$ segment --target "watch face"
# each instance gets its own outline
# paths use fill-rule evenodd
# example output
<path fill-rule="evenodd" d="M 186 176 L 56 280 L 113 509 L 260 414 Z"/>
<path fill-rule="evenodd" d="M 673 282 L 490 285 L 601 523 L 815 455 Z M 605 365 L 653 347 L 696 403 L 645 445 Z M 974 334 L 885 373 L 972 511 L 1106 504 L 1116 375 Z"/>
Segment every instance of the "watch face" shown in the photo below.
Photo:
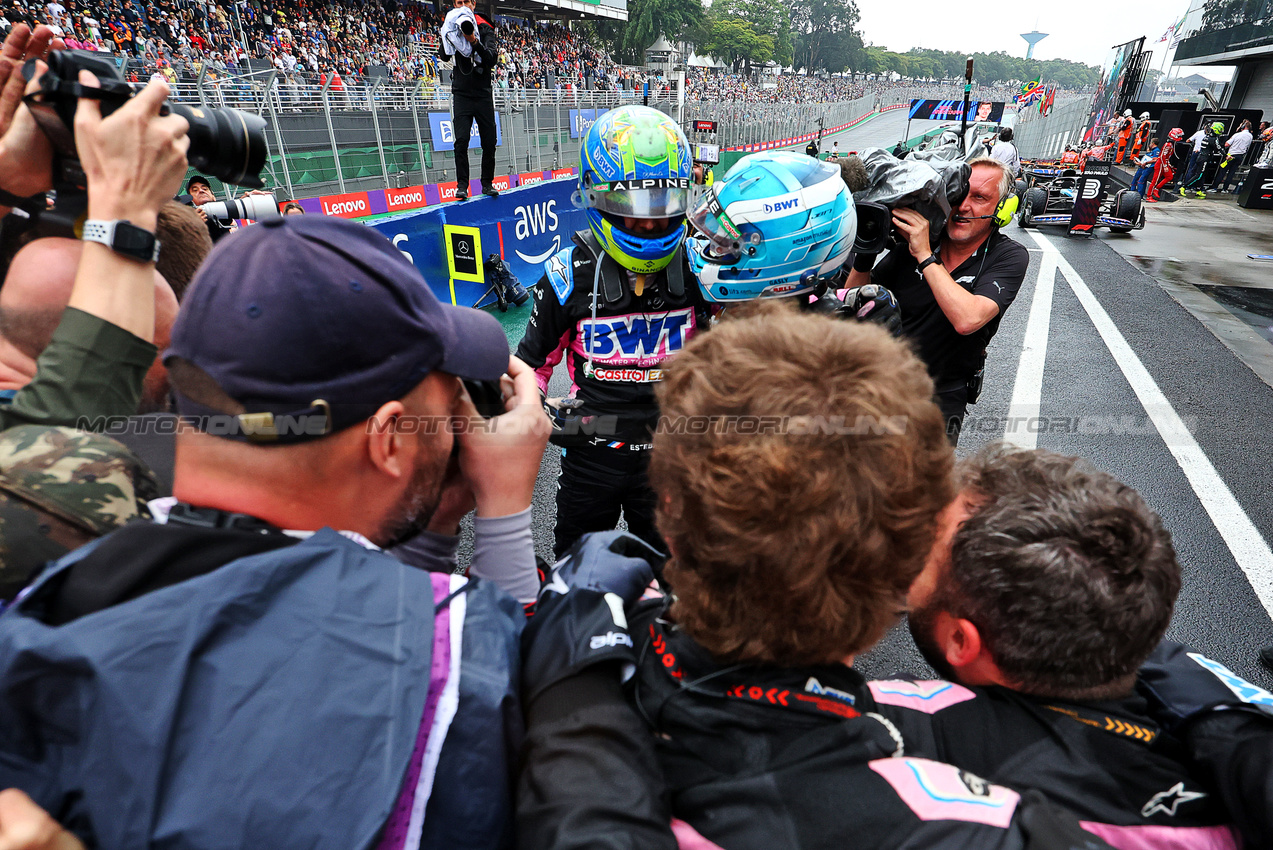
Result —
<path fill-rule="evenodd" d="M 114 246 L 116 250 L 137 255 L 144 255 L 148 258 L 153 251 L 155 240 L 154 234 L 130 223 L 121 221 L 117 225 L 115 231 Z"/>

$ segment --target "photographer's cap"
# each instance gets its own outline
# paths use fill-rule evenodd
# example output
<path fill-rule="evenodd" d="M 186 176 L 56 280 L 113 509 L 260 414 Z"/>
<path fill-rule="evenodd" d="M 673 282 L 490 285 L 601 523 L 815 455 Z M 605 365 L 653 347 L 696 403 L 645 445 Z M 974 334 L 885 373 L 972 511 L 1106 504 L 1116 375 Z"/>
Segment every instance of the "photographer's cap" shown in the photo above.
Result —
<path fill-rule="evenodd" d="M 508 368 L 509 344 L 497 319 L 478 310 L 441 304 L 410 260 L 373 228 L 334 217 L 290 216 L 261 223 L 233 233 L 218 244 L 197 273 L 174 326 L 164 362 L 169 371 L 178 413 L 211 434 L 255 442 L 292 442 L 319 437 L 367 420 L 381 405 L 406 395 L 433 370 L 471 380 L 497 380 Z"/>
<path fill-rule="evenodd" d="M 189 178 L 186 187 L 186 192 L 189 193 L 192 186 L 197 183 L 201 183 L 202 184 L 211 190 L 211 184 L 207 177 L 197 174 L 195 174 Z"/>

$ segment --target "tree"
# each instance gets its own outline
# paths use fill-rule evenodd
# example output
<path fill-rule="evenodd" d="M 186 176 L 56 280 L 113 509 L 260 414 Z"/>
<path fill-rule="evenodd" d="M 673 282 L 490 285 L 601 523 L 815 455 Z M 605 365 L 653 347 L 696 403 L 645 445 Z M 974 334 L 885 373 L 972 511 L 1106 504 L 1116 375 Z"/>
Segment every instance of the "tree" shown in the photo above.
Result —
<path fill-rule="evenodd" d="M 771 36 L 759 34 L 751 23 L 738 17 L 721 17 L 713 20 L 709 27 L 708 40 L 702 47 L 707 54 L 727 61 L 736 68 L 740 62 L 745 63 L 750 71 L 751 64 L 764 64 L 772 59 L 774 48 L 774 41 Z"/>
<path fill-rule="evenodd" d="M 833 74 L 855 65 L 863 45 L 857 27 L 860 17 L 856 4 L 851 0 L 798 0 L 793 8 L 792 24 L 796 34 L 793 67 L 811 70 L 825 70 Z"/>
<path fill-rule="evenodd" d="M 617 58 L 627 64 L 644 65 L 644 52 L 662 34 L 672 41 L 678 41 L 696 36 L 700 37 L 705 21 L 701 0 L 629 0 L 628 9 L 629 17 L 627 22 L 596 22 L 595 29 L 598 36 L 610 45 Z"/>
<path fill-rule="evenodd" d="M 773 61 L 785 66 L 792 64 L 793 46 L 791 20 L 787 6 L 780 0 L 715 0 L 711 9 L 709 37 L 703 48 L 707 53 L 718 58 L 726 58 L 730 55 L 722 48 L 731 44 L 733 49 L 745 48 L 744 52 L 735 53 L 731 61 L 743 61 L 749 73 L 752 65 Z M 766 40 L 769 45 L 768 56 L 760 59 Z M 718 33 L 717 28 L 731 21 Z M 740 28 L 739 23 L 748 25 Z"/>

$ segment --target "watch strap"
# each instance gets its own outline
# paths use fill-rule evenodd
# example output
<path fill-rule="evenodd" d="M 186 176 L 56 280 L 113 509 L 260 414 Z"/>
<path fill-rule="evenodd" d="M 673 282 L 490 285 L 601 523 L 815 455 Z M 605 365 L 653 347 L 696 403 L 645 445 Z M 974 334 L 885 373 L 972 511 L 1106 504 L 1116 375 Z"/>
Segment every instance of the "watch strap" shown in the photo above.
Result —
<path fill-rule="evenodd" d="M 935 252 L 927 258 L 923 260 L 918 264 L 917 269 L 920 274 L 929 266 L 935 264 L 941 264 L 941 259 Z"/>
<path fill-rule="evenodd" d="M 83 222 L 81 239 L 105 245 L 121 255 L 144 262 L 157 262 L 160 250 L 160 244 L 154 234 L 125 220 L 106 221 L 89 219 Z M 131 244 L 123 239 L 126 235 L 134 237 L 135 243 Z M 145 236 L 149 236 L 150 247 L 144 247 Z"/>

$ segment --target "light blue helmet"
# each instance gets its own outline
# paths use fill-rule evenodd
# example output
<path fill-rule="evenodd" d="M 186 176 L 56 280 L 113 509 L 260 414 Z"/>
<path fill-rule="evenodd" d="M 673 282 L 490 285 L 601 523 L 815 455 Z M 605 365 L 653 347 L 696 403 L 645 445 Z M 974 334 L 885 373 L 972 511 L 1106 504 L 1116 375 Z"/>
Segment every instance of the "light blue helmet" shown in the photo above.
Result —
<path fill-rule="evenodd" d="M 652 273 L 667 266 L 681 244 L 685 233 L 684 218 L 690 204 L 692 157 L 685 135 L 671 118 L 655 109 L 636 105 L 619 107 L 603 114 L 593 123 L 582 142 L 578 202 L 586 211 L 589 226 L 605 251 L 624 267 L 636 273 Z M 637 233 L 624 228 L 624 218 L 668 219 L 668 225 L 655 233 Z"/>
<path fill-rule="evenodd" d="M 750 155 L 739 160 L 697 203 L 689 218 L 697 232 L 687 242 L 687 257 L 707 301 L 734 302 L 765 296 L 789 296 L 810 292 L 819 279 L 837 274 L 853 248 L 858 224 L 853 199 L 836 166 L 794 153 L 775 151 Z"/>

